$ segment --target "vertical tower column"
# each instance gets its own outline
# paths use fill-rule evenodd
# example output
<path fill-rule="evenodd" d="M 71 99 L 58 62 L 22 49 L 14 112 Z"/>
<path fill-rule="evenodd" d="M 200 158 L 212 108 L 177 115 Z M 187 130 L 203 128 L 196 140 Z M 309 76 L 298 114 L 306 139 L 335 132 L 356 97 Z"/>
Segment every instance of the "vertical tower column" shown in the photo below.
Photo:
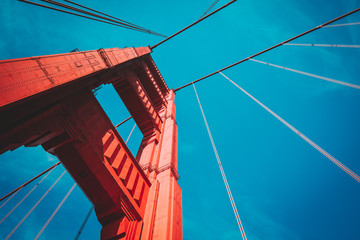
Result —
<path fill-rule="evenodd" d="M 162 129 L 158 143 L 152 148 L 153 154 L 151 159 L 148 159 L 149 153 L 137 157 L 140 163 L 145 164 L 144 159 L 147 155 L 146 164 L 143 168 L 147 173 L 152 184 L 149 192 L 148 199 L 145 211 L 144 224 L 141 239 L 144 240 L 152 239 L 157 240 L 173 239 L 182 240 L 182 198 L 181 189 L 177 182 L 179 178 L 177 172 L 177 127 L 175 119 L 176 115 L 176 107 L 174 101 L 175 94 L 171 90 L 167 97 L 167 108 L 161 115 L 163 122 Z M 155 144 L 152 140 L 150 144 Z"/>

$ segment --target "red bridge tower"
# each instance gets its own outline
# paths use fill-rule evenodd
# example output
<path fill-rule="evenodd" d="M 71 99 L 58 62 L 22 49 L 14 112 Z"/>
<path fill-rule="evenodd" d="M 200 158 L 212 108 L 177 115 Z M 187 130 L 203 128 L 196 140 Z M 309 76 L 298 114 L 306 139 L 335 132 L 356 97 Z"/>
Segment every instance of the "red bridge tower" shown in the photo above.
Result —
<path fill-rule="evenodd" d="M 167 239 L 182 239 L 182 203 L 181 190 L 177 182 L 177 141 L 176 108 L 174 102 L 174 92 L 168 88 L 150 55 L 151 50 L 147 47 L 119 49 L 115 48 L 62 54 L 0 61 L 0 153 L 18 148 L 23 145 L 30 147 L 40 145 L 48 152 L 58 157 L 94 206 L 99 221 L 102 225 L 101 238 L 105 240 L 126 239 L 158 240 Z M 136 157 L 134 157 L 94 96 L 93 90 L 103 84 L 112 84 L 143 134 L 143 138 Z"/>

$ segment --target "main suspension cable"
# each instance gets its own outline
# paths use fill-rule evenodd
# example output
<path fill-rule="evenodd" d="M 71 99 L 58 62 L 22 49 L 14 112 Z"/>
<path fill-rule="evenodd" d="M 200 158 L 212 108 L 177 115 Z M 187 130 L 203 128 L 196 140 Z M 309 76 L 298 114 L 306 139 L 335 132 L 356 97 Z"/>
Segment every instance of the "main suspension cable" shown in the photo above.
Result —
<path fill-rule="evenodd" d="M 257 53 L 250 56 L 241 60 L 221 69 L 207 75 L 189 83 L 175 89 L 174 88 L 174 92 L 178 91 L 193 84 L 203 80 L 218 73 L 228 69 L 253 58 L 269 51 L 270 51 L 291 41 L 301 37 L 312 32 L 332 23 L 352 14 L 359 11 L 360 7 L 356 9 L 351 11 L 334 19 L 327 22 L 311 29 L 298 35 L 275 45 Z"/>
<path fill-rule="evenodd" d="M 229 197 L 238 226 L 243 239 L 243 240 L 247 240 L 247 238 L 241 221 L 237 210 L 235 202 L 233 198 L 229 184 L 228 184 L 226 176 L 216 147 L 208 124 L 201 103 L 197 92 L 194 83 L 193 85 L 194 91 L 201 111 L 206 128 L 213 148 L 222 177 Z"/>
<path fill-rule="evenodd" d="M 124 28 L 141 32 L 147 33 L 149 34 L 148 32 L 141 30 L 137 30 L 132 27 L 129 27 L 125 25 L 121 24 L 117 24 L 113 22 L 110 22 L 95 18 L 79 14 L 56 8 L 49 6 L 26 0 L 18 0 L 18 1 L 41 7 L 57 11 L 73 15 L 88 19 L 104 23 L 120 27 Z"/>
<path fill-rule="evenodd" d="M 219 73 L 249 97 L 262 107 L 281 122 L 291 130 L 299 136 L 308 143 L 322 154 L 336 165 L 344 171 L 355 180 L 360 183 L 360 177 L 348 168 L 334 157 L 327 152 L 318 145 L 311 140 L 282 118 L 262 103 L 245 90 L 225 75 L 221 72 Z"/>
<path fill-rule="evenodd" d="M 13 208 L 1 219 L 0 224 L 6 219 L 10 216 L 10 215 L 24 200 L 39 186 L 46 178 L 54 169 L 54 167 L 53 166 L 42 179 L 27 193 Z M 15 195 L 17 192 L 15 194 L 11 196 L 11 197 Z"/>
<path fill-rule="evenodd" d="M 72 10 L 73 11 L 79 12 L 85 14 L 90 15 L 94 17 L 100 18 L 110 22 L 113 22 L 118 24 L 123 25 L 129 28 L 134 30 L 143 32 L 155 35 L 165 37 L 166 39 L 166 36 L 160 34 L 145 28 L 138 26 L 134 24 L 131 25 L 126 23 L 122 21 L 119 21 L 90 12 L 74 7 L 52 0 L 42 0 L 40 1 L 55 5 Z"/>
<path fill-rule="evenodd" d="M 47 221 L 39 232 L 34 239 L 35 240 L 37 240 L 41 235 L 53 218 L 64 203 L 67 199 L 75 187 L 76 185 L 76 183 L 73 184 L 73 185 L 65 196 L 57 207 Z"/>
<path fill-rule="evenodd" d="M 17 0 L 19 1 L 41 7 L 57 11 L 73 15 L 81 17 L 92 20 L 97 21 L 104 23 L 109 24 L 116 26 L 122 27 L 130 29 L 133 29 L 122 25 L 109 22 L 98 19 L 75 13 L 60 9 L 45 5 L 33 2 L 26 0 Z"/>
<path fill-rule="evenodd" d="M 121 122 L 114 127 L 117 128 L 129 120 L 132 119 L 132 116 L 129 117 Z"/>
<path fill-rule="evenodd" d="M 15 227 L 7 236 L 5 239 L 6 240 L 8 240 L 13 234 L 27 218 L 34 210 L 38 205 L 46 196 L 57 183 L 63 176 L 66 172 L 66 169 L 51 186 L 43 195 L 35 204 L 21 220 Z"/>
<path fill-rule="evenodd" d="M 271 63 L 265 62 L 258 60 L 254 59 L 250 59 L 251 61 L 261 63 L 270 66 L 286 70 L 294 72 L 308 76 L 320 79 L 331 82 L 354 88 L 356 89 L 360 89 L 360 85 L 353 84 L 337 80 L 325 77 L 318 75 L 305 72 L 282 66 L 273 64 Z"/>
<path fill-rule="evenodd" d="M 233 3 L 237 1 L 238 0 L 233 0 L 219 8 L 218 9 L 203 17 L 193 23 L 182 29 L 174 34 L 170 36 L 158 43 L 150 47 L 150 49 L 153 49 L 167 41 L 179 34 L 193 26 L 207 18 L 221 10 Z"/>
<path fill-rule="evenodd" d="M 310 44 L 294 43 L 287 43 L 283 45 L 299 46 L 303 46 L 320 47 L 333 47 L 350 48 L 360 48 L 360 45 L 351 45 L 335 44 Z"/>
<path fill-rule="evenodd" d="M 26 186 L 35 180 L 51 170 L 60 164 L 61 163 L 59 160 L 59 162 L 47 169 L 30 180 L 20 186 L 4 196 L 0 199 L 0 202 L 4 200 L 5 199 L 18 191 L 22 188 Z"/>
<path fill-rule="evenodd" d="M 107 14 L 85 6 L 74 2 L 69 0 L 63 0 L 65 1 L 72 4 L 89 10 L 103 15 L 114 19 L 117 20 L 122 21 L 120 22 L 126 23 L 135 27 L 141 28 L 145 30 L 152 31 L 150 30 L 149 30 L 140 26 L 129 22 L 124 20 Z"/>

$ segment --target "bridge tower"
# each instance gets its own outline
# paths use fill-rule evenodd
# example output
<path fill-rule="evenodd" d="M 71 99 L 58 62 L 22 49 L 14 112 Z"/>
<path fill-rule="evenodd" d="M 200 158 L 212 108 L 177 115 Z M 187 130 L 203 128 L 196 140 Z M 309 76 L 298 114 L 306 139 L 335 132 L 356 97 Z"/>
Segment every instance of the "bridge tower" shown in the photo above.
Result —
<path fill-rule="evenodd" d="M 45 150 L 58 158 L 92 203 L 98 219 L 102 226 L 101 239 L 105 240 L 126 239 L 158 240 L 173 239 L 182 239 L 182 202 L 181 189 L 177 182 L 179 178 L 177 171 L 177 141 L 176 108 L 174 102 L 175 94 L 167 86 L 150 55 L 151 50 L 147 47 L 117 49 L 116 48 L 87 51 L 0 61 L 0 153 L 23 146 L 29 147 L 41 145 Z M 125 143 L 94 96 L 93 90 L 104 84 L 112 84 L 144 136 L 135 158 Z"/>

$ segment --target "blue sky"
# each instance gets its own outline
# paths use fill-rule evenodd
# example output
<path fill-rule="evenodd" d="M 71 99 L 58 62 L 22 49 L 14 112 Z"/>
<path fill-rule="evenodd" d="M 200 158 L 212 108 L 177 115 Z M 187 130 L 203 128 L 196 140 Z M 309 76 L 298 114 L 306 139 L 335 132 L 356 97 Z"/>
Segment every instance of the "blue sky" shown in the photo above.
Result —
<path fill-rule="evenodd" d="M 359 204 L 360 200 L 360 185 L 227 81 L 221 75 L 216 75 L 196 85 L 206 115 L 246 233 L 249 240 L 269 239 L 284 240 L 341 239 L 360 240 Z M 152 56 L 170 88 L 178 87 L 352 10 L 360 6 L 360 1 L 310 0 L 260 1 L 239 1 L 154 50 Z M 356 173 L 360 175 L 360 113 L 360 91 L 355 89 L 252 62 L 247 62 L 223 72 L 229 77 Z M 176 93 L 177 119 L 179 130 L 179 150 L 178 154 L 180 185 L 183 191 L 183 225 L 184 239 L 241 239 L 240 235 L 193 90 L 191 86 Z M 7 59 L 68 52 L 75 48 L 82 50 L 117 47 L 154 45 L 161 38 L 43 9 L 12 0 L 3 0 L 0 4 L 0 59 Z M 114 1 L 76 0 L 78 2 L 164 34 L 169 35 L 198 19 L 213 0 L 193 1 Z M 283 46 L 255 59 L 359 85 L 360 62 L 359 49 Z M 0 155 L 0 196 L 4 194 L 58 161 L 38 147 L 20 149 Z M 40 239 L 73 239 L 91 204 L 77 187 L 45 231 Z M 15 233 L 12 239 L 33 239 L 74 182 L 70 176 L 66 175 Z M 360 44 L 360 26 L 321 29 L 295 41 L 293 43 Z M 0 227 L 0 238 L 4 238 L 64 169 L 59 166 Z M 111 87 L 103 87 L 97 94 L 98 99 L 115 125 L 129 116 L 127 111 Z M 99 239 L 100 226 L 92 214 L 81 239 Z M 0 211 L 1 219 L 33 185 L 21 191 Z M 128 143 L 135 156 L 141 138 L 141 132 L 137 128 Z M 118 129 L 125 140 L 134 123 L 130 121 Z M 337 22 L 360 22 L 360 12 Z M 217 7 L 227 2 L 220 0 Z"/>

